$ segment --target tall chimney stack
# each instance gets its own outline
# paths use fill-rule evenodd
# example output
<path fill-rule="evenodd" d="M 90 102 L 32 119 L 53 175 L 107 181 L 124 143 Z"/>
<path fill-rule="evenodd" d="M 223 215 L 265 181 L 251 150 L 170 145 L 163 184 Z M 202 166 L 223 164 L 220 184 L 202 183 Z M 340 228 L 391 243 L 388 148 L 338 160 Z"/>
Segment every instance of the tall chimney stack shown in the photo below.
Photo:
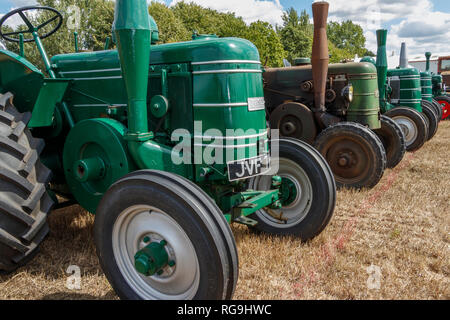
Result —
<path fill-rule="evenodd" d="M 404 41 L 401 45 L 400 60 L 400 68 L 408 68 L 409 62 L 407 56 L 407 51 L 406 44 Z"/>
<path fill-rule="evenodd" d="M 314 94 L 315 110 L 313 110 L 317 120 L 321 126 L 327 126 L 326 120 L 325 95 L 328 71 L 329 57 L 327 33 L 327 20 L 329 8 L 329 3 L 324 1 L 312 3 L 312 7 L 314 22 L 314 34 L 312 52 L 312 67 L 314 87 Z"/>

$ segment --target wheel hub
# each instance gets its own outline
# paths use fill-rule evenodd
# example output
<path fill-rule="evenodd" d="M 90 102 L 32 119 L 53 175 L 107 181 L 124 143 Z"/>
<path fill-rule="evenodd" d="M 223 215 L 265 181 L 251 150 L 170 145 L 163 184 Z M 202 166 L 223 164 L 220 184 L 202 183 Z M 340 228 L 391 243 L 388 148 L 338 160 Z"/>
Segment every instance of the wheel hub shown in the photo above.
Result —
<path fill-rule="evenodd" d="M 358 180 L 366 174 L 368 169 L 367 165 L 369 162 L 370 158 L 368 153 L 364 146 L 358 141 L 342 136 L 329 141 L 326 154 L 326 158 L 334 174 L 344 180 L 349 181 Z"/>
<path fill-rule="evenodd" d="M 418 129 L 415 123 L 409 118 L 400 116 L 401 117 L 396 117 L 392 119 L 401 127 L 405 137 L 406 145 L 409 146 L 414 143 L 418 136 Z"/>
<path fill-rule="evenodd" d="M 138 272 L 146 276 L 152 276 L 156 274 L 159 276 L 163 275 L 164 270 L 167 266 L 171 267 L 175 266 L 175 260 L 169 260 L 169 255 L 165 248 L 167 246 L 167 242 L 163 240 L 159 242 L 151 242 L 151 238 L 147 236 L 143 239 L 143 243 L 148 244 L 142 249 L 137 252 L 134 257 L 135 261 L 135 267 Z"/>
<path fill-rule="evenodd" d="M 283 176 L 280 190 L 281 192 L 281 202 L 283 206 L 288 206 L 293 203 L 296 199 L 298 195 L 298 191 L 296 187 L 296 184 L 290 179 L 286 177 L 284 177 Z"/>

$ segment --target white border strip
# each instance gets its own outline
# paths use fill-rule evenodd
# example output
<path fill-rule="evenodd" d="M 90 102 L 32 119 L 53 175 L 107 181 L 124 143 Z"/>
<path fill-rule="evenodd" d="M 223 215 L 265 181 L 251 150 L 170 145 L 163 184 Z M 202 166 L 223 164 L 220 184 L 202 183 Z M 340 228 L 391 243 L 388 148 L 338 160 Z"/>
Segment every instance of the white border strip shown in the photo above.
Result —
<path fill-rule="evenodd" d="M 69 78 L 71 79 L 79 81 L 85 81 L 102 80 L 118 79 L 122 79 L 124 77 L 120 76 L 113 76 L 109 77 L 102 77 L 84 78 Z"/>
<path fill-rule="evenodd" d="M 193 65 L 202 65 L 221 64 L 232 64 L 236 63 L 245 64 L 261 64 L 261 62 L 260 61 L 242 60 L 217 60 L 215 61 L 196 62 L 190 63 Z"/>
<path fill-rule="evenodd" d="M 93 73 L 110 72 L 121 71 L 121 69 L 120 68 L 116 68 L 114 69 L 104 69 L 90 70 L 72 71 L 68 71 L 60 72 L 58 73 L 62 75 L 67 74 L 84 74 Z"/>
<path fill-rule="evenodd" d="M 212 74 L 219 74 L 238 73 L 262 73 L 262 70 L 250 69 L 225 69 L 223 70 L 216 70 L 196 71 L 192 71 L 193 75 Z"/>
<path fill-rule="evenodd" d="M 195 139 L 212 140 L 221 140 L 232 141 L 237 140 L 252 139 L 266 136 L 267 135 L 267 132 L 262 133 L 253 135 L 243 136 L 228 137 L 220 136 L 194 136 Z"/>
<path fill-rule="evenodd" d="M 238 107 L 242 106 L 244 107 L 248 106 L 248 103 L 246 102 L 242 103 L 227 103 L 209 104 L 193 104 L 193 107 Z"/>

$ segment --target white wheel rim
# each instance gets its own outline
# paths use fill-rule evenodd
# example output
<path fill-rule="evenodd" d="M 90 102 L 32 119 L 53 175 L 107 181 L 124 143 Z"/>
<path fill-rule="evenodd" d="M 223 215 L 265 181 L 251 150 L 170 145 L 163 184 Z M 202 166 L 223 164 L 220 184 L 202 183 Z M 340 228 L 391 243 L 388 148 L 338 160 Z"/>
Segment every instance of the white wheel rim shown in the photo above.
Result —
<path fill-rule="evenodd" d="M 302 222 L 306 217 L 311 209 L 313 197 L 313 190 L 311 182 L 306 173 L 298 164 L 285 158 L 282 158 L 275 162 L 279 162 L 279 172 L 277 173 L 280 177 L 289 179 L 294 183 L 297 190 L 297 196 L 293 202 L 279 210 L 271 210 L 278 216 L 282 213 L 282 217 L 287 221 L 281 221 L 270 214 L 264 209 L 259 210 L 255 213 L 264 223 L 277 228 L 290 228 Z M 272 176 L 260 176 L 251 180 L 250 184 L 250 188 L 254 190 L 265 191 L 272 189 Z"/>
<path fill-rule="evenodd" d="M 146 300 L 181 300 L 192 299 L 198 290 L 200 278 L 199 263 L 194 247 L 190 239 L 178 223 L 163 211 L 153 207 L 142 205 L 137 205 L 124 210 L 117 219 L 114 225 L 112 236 L 112 241 L 114 256 L 118 267 L 127 284 L 134 290 L 139 297 Z M 175 267 L 164 267 L 164 274 L 147 277 L 137 271 L 134 265 L 134 255 L 148 244 L 143 242 L 146 237 L 150 238 L 152 242 L 165 240 L 168 244 L 165 248 L 169 256 L 169 260 L 175 261 Z"/>
<path fill-rule="evenodd" d="M 407 147 L 408 147 L 413 144 L 416 140 L 418 136 L 418 129 L 416 123 L 409 118 L 404 116 L 397 116 L 392 119 L 401 127 L 401 128 L 405 136 L 405 139 Z"/>

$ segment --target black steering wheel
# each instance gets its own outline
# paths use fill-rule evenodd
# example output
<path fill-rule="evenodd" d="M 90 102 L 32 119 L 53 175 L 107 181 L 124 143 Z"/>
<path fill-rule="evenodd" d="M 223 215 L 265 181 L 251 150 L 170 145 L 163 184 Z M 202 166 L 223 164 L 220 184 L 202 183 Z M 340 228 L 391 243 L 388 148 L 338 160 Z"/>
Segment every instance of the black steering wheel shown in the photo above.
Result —
<path fill-rule="evenodd" d="M 14 10 L 3 16 L 0 20 L 0 36 L 7 41 L 15 42 L 19 42 L 21 40 L 10 36 L 16 36 L 20 34 L 31 34 L 38 31 L 54 21 L 59 20 L 55 28 L 49 32 L 38 36 L 42 39 L 49 37 L 53 34 L 61 27 L 63 20 L 62 14 L 57 10 L 53 8 L 49 7 L 41 6 L 27 6 Z M 3 33 L 3 27 L 6 21 L 15 15 L 19 15 L 25 24 L 28 29 L 21 31 Z M 25 12 L 36 10 L 49 11 L 55 15 L 46 21 L 35 27 L 30 20 L 25 14 Z M 34 38 L 24 38 L 24 42 L 30 42 L 34 41 Z"/>

